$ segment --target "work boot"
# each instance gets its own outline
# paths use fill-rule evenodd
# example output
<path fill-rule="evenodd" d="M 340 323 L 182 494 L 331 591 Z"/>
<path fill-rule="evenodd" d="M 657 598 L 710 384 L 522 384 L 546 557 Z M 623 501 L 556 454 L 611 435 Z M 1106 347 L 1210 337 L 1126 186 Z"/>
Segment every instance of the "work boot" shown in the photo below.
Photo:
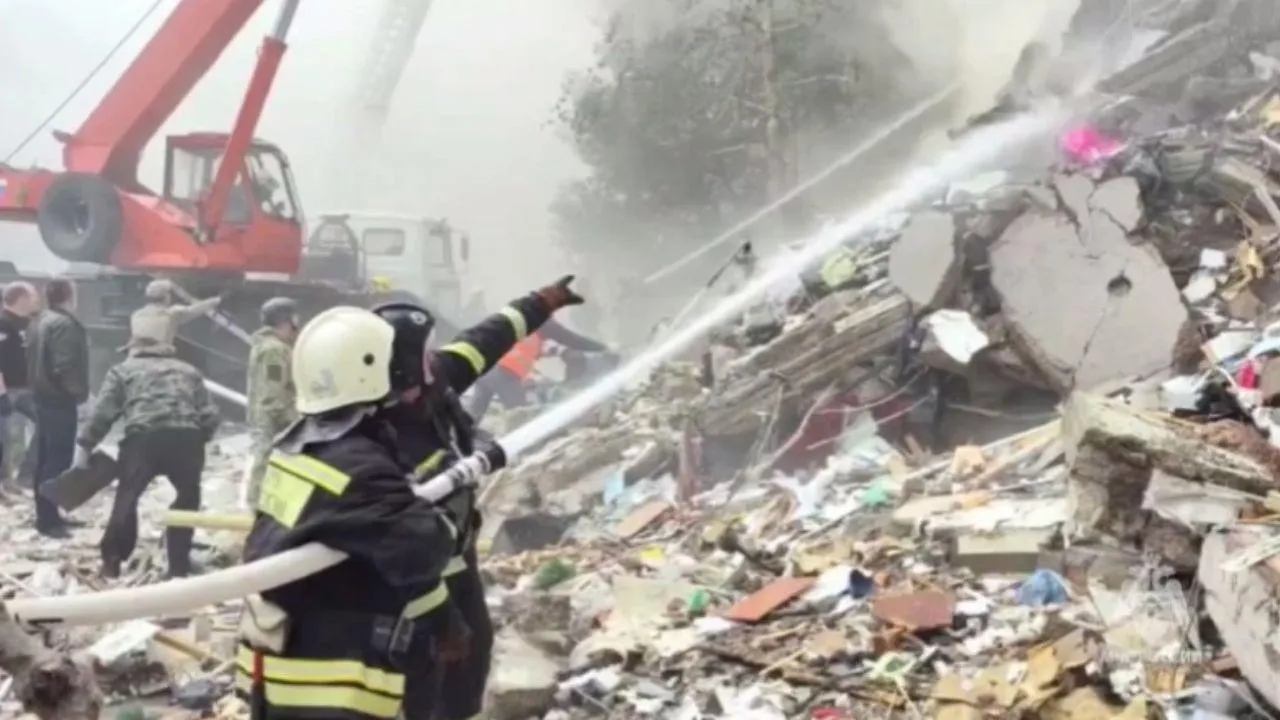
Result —
<path fill-rule="evenodd" d="M 63 523 L 52 523 L 42 526 L 37 526 L 36 530 L 41 535 L 48 538 L 61 540 L 71 538 L 71 531 Z"/>

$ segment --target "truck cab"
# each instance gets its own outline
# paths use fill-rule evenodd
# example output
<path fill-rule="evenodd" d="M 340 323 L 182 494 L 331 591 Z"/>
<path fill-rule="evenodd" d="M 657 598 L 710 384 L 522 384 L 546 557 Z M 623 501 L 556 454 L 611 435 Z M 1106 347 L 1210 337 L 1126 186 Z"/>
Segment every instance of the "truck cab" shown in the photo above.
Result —
<path fill-rule="evenodd" d="M 307 282 L 326 283 L 352 289 L 408 291 L 423 298 L 448 317 L 456 317 L 462 309 L 462 290 L 459 266 L 469 259 L 469 237 L 450 226 L 447 220 L 379 213 L 352 212 L 324 215 L 308 224 L 313 228 L 303 250 L 302 260 L 296 279 Z"/>

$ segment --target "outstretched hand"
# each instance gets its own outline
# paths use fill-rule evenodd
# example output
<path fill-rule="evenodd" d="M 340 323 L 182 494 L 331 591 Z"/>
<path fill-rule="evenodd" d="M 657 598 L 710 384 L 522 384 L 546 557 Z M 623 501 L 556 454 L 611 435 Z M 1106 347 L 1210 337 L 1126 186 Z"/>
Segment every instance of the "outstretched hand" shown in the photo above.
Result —
<path fill-rule="evenodd" d="M 565 307 L 584 304 L 585 299 L 574 291 L 570 286 L 575 277 L 574 275 L 566 275 L 553 284 L 545 287 L 538 291 L 537 295 L 544 301 L 552 313 Z"/>

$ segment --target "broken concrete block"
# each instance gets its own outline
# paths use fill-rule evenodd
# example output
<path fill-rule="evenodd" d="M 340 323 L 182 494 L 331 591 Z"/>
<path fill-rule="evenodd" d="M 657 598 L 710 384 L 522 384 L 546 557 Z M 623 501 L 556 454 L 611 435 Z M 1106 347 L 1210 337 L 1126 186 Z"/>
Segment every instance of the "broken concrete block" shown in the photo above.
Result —
<path fill-rule="evenodd" d="M 1084 218 L 1088 216 L 1089 210 L 1089 199 L 1095 188 L 1093 182 L 1088 178 L 1082 175 L 1061 174 L 1054 177 L 1053 186 L 1065 208 L 1073 218 Z"/>
<path fill-rule="evenodd" d="M 960 256 L 957 250 L 955 221 L 949 213 L 925 212 L 914 215 L 890 250 L 889 263 L 889 280 L 916 305 L 923 308 L 941 308 L 948 303 L 957 289 L 961 268 Z"/>
<path fill-rule="evenodd" d="M 1013 223 L 990 249 L 992 286 L 1000 300 L 1010 339 L 1045 376 L 1051 387 L 1064 395 L 1076 388 L 1089 389 L 1111 380 L 1156 372 L 1167 368 L 1187 313 L 1168 269 L 1154 252 L 1130 243 L 1123 228 L 1106 213 L 1088 210 L 1079 223 L 1059 214 L 1026 213 Z M 1072 178 L 1058 185 L 1065 202 L 1074 207 L 1087 200 Z"/>
<path fill-rule="evenodd" d="M 1031 573 L 1038 567 L 1042 548 L 1055 533 L 1056 529 L 1027 529 L 1002 531 L 989 534 L 966 533 L 957 537 L 953 565 L 966 568 L 977 574 L 1014 574 Z"/>
<path fill-rule="evenodd" d="M 1197 577 L 1205 590 L 1204 599 L 1205 607 L 1244 677 L 1272 705 L 1280 705 L 1280 685 L 1274 681 L 1280 673 L 1280 618 L 1275 611 L 1275 599 L 1280 588 L 1280 574 L 1266 563 L 1241 571 L 1226 569 L 1227 561 L 1236 553 L 1250 546 L 1239 534 L 1214 534 L 1205 538 L 1202 545 Z"/>
<path fill-rule="evenodd" d="M 530 513 L 532 514 L 504 518 L 492 539 L 491 553 L 495 555 L 512 554 L 541 549 L 559 542 L 569 527 L 577 520 L 573 517 L 552 515 L 545 513 Z"/>
<path fill-rule="evenodd" d="M 1098 186 L 1089 198 L 1089 205 L 1091 210 L 1103 212 L 1127 233 L 1135 232 L 1142 223 L 1145 209 L 1141 199 L 1141 191 L 1136 179 L 1128 176 L 1122 176 L 1110 180 Z"/>
<path fill-rule="evenodd" d="M 833 383 L 846 379 L 852 367 L 897 345 L 910 319 L 910 305 L 903 296 L 896 293 L 889 297 L 870 298 L 848 308 L 843 317 L 833 322 L 814 319 L 788 330 L 778 339 L 744 359 L 735 375 L 720 385 L 718 392 L 706 394 L 696 402 L 694 414 L 698 426 L 707 437 L 726 437 L 758 432 L 763 418 L 771 416 L 781 393 L 784 412 L 792 408 L 803 414 L 816 396 Z"/>
<path fill-rule="evenodd" d="M 1251 457 L 1210 445 L 1199 436 L 1200 427 L 1158 414 L 1140 411 L 1126 405 L 1094 395 L 1074 393 L 1065 405 L 1063 423 L 1063 442 L 1070 469 L 1068 480 L 1069 521 L 1063 532 L 1071 539 L 1088 539 L 1103 535 L 1159 555 L 1177 568 L 1194 567 L 1197 555 L 1195 536 L 1185 528 L 1141 509 L 1154 470 L 1158 469 L 1192 482 L 1217 485 L 1262 496 L 1276 485 L 1269 470 Z"/>
<path fill-rule="evenodd" d="M 550 632 L 568 632 L 573 619 L 572 601 L 568 594 L 532 590 L 524 592 L 507 594 L 503 599 L 503 613 L 512 618 L 515 629 L 525 635 Z"/>
<path fill-rule="evenodd" d="M 551 658 L 514 632 L 502 631 L 495 639 L 492 666 L 486 698 L 487 717 L 497 720 L 523 720 L 530 717 L 541 717 L 551 706 L 558 686 L 557 679 L 559 667 Z"/>
<path fill-rule="evenodd" d="M 1074 470 L 1079 461 L 1079 453 L 1091 447 L 1113 456 L 1115 462 L 1148 470 L 1156 468 L 1187 480 L 1218 485 L 1262 496 L 1277 486 L 1270 471 L 1251 457 L 1209 445 L 1199 437 L 1200 426 L 1163 415 L 1135 410 L 1121 402 L 1086 393 L 1074 393 L 1065 404 L 1063 419 L 1063 440 L 1067 459 Z"/>

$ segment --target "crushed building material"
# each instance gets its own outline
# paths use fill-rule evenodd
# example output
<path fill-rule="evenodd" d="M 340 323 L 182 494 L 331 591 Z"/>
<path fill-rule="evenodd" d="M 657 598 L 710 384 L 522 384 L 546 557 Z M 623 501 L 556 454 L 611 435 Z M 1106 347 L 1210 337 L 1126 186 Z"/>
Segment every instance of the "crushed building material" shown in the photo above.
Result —
<path fill-rule="evenodd" d="M 1239 716 L 1278 702 L 1268 606 L 1280 558 L 1280 314 L 1276 275 L 1280 180 L 1272 170 L 1280 112 L 1267 46 L 1223 42 L 1224 19 L 1257 7 L 1253 0 L 1159 5 L 1167 35 L 1104 86 L 1132 93 L 1060 139 L 1060 167 L 995 170 L 955 184 L 930 202 L 844 243 L 826 279 L 808 269 L 760 311 L 726 325 L 688 358 L 670 362 L 490 481 L 479 548 L 498 638 L 486 716 L 497 718 L 671 717 L 680 720 L 1012 716 L 1067 718 L 1177 717 L 1230 704 Z M 226 696 L 238 605 L 230 604 L 169 625 L 171 619 L 53 638 L 56 647 L 103 649 L 112 667 L 96 674 L 110 702 L 172 697 L 193 712 L 243 718 L 247 708 Z M 6 543 L 24 558 L 0 563 L 5 595 L 69 593 L 102 586 L 91 570 L 97 551 L 87 533 L 52 548 L 24 532 L 28 509 L 14 498 Z M 227 438 L 207 473 L 206 515 L 169 514 L 168 522 L 197 528 L 206 568 L 236 561 L 248 518 L 233 512 L 239 448 Z M 153 553 L 164 512 L 162 490 L 144 507 L 144 545 Z M 118 584 L 152 581 L 159 565 L 143 556 Z M 492 419 L 496 435 L 539 411 L 523 407 Z M 105 501 L 94 497 L 78 514 L 99 519 Z"/>

